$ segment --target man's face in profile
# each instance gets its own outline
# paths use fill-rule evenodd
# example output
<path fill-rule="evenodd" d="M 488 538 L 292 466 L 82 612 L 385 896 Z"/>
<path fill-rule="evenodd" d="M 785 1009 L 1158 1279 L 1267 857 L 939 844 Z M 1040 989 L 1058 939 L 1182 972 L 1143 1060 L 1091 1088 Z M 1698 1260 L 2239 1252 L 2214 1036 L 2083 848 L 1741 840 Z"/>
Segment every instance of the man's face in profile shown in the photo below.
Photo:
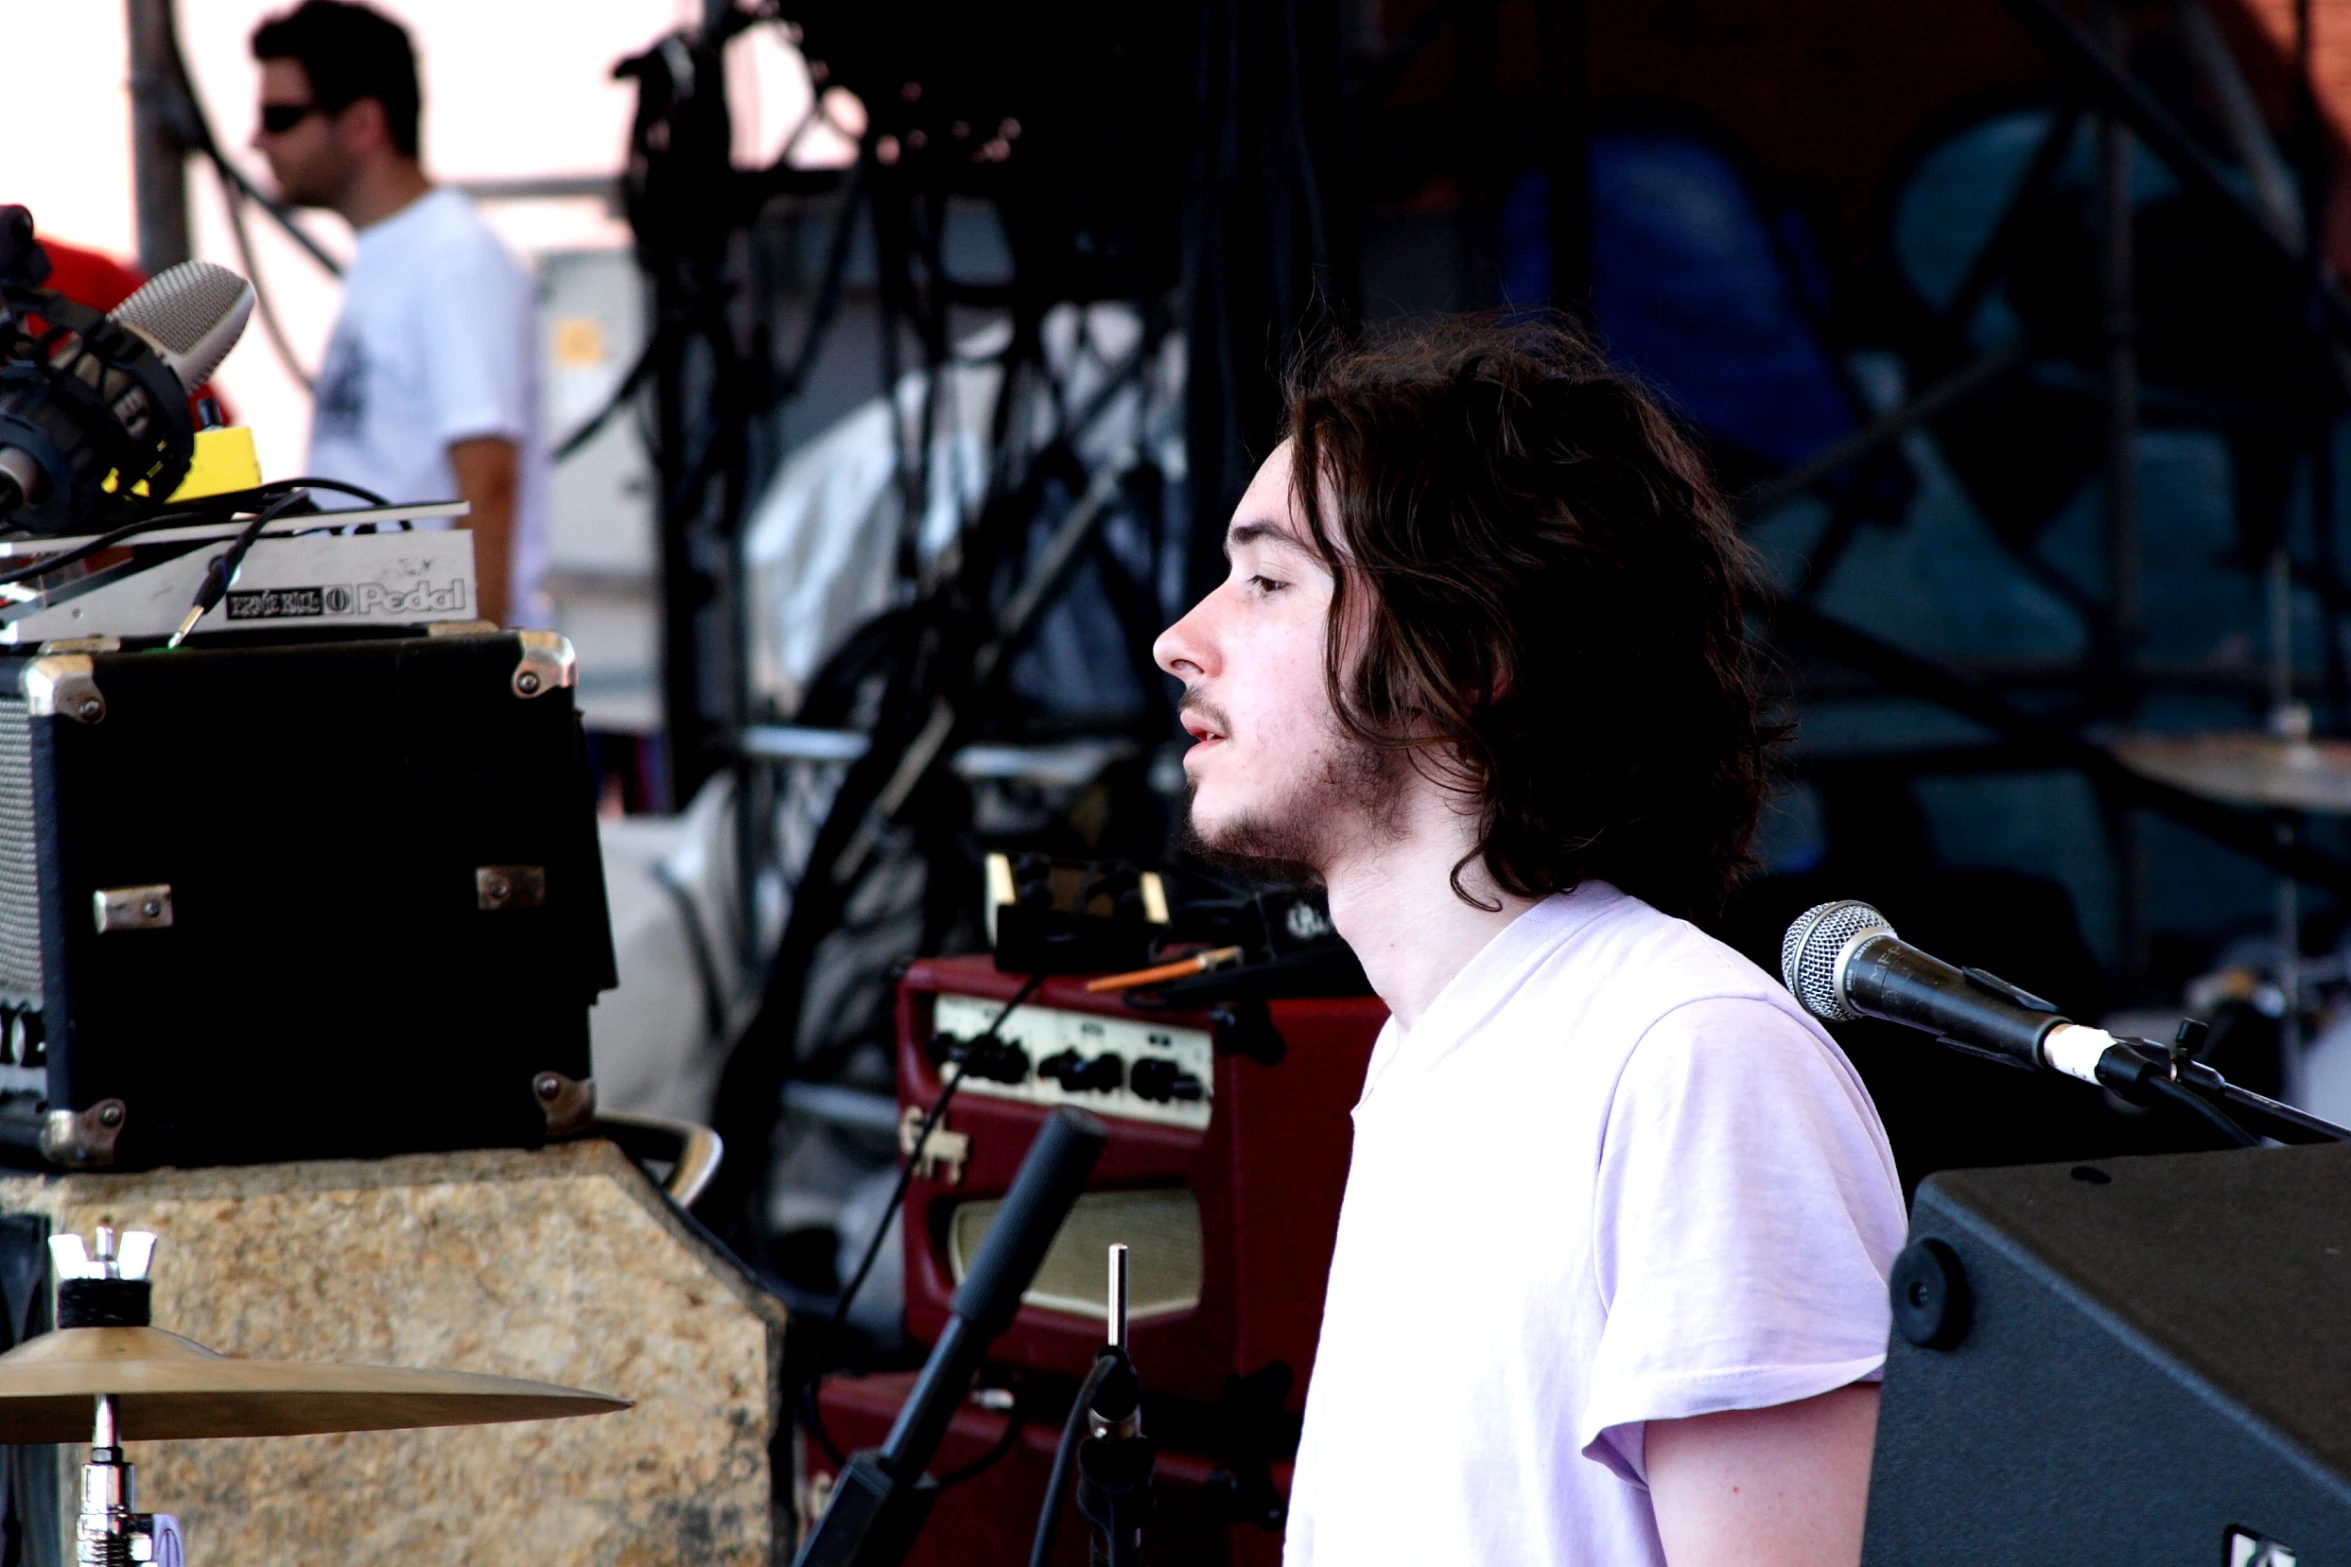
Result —
<path fill-rule="evenodd" d="M 352 158 L 345 143 L 343 114 L 331 113 L 318 106 L 303 64 L 295 59 L 268 59 L 260 62 L 261 86 L 256 130 L 251 143 L 266 159 L 283 200 L 301 206 L 332 206 L 351 177 Z"/>
<path fill-rule="evenodd" d="M 1188 834 L 1194 848 L 1211 858 L 1276 875 L 1322 874 L 1336 855 L 1388 825 L 1402 759 L 1366 747 L 1339 728 L 1326 684 L 1325 650 L 1334 579 L 1312 543 L 1291 491 L 1291 447 L 1286 441 L 1265 461 L 1238 506 L 1226 536 L 1228 578 L 1158 639 L 1153 652 L 1160 667 L 1185 682 L 1180 719 L 1195 742 L 1183 760 L 1190 792 Z"/>

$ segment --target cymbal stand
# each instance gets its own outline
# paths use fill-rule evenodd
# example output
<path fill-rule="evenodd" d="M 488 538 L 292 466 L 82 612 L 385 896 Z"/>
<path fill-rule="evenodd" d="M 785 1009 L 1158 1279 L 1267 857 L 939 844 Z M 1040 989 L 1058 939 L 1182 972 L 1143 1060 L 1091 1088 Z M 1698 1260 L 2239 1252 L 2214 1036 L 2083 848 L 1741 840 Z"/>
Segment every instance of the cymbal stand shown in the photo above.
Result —
<path fill-rule="evenodd" d="M 2286 743 L 2306 746 L 2312 731 L 2311 708 L 2295 700 L 2293 692 L 2292 587 L 2289 558 L 2282 536 L 2271 556 L 2266 580 L 2270 670 L 2269 732 Z M 2287 1099 L 2298 1098 L 2304 1081 L 2303 992 L 2298 882 L 2290 875 L 2280 874 L 2276 892 L 2275 920 L 2278 955 L 2276 981 L 2283 1002 L 2279 1020 L 2281 1074 Z M 2274 827 L 2280 847 L 2291 848 L 2301 834 L 2301 813 L 2283 809 L 2274 814 Z"/>
<path fill-rule="evenodd" d="M 175 1516 L 135 1512 L 135 1471 L 124 1455 L 121 1425 L 115 1394 L 96 1396 L 91 1451 L 82 1473 L 81 1504 L 76 1533 L 76 1562 L 88 1567 L 183 1567 L 182 1541 Z M 124 1319 L 146 1320 L 147 1274 L 155 1237 L 141 1231 L 122 1236 L 119 1251 L 115 1229 L 99 1225 L 87 1251 L 77 1234 L 51 1238 L 52 1256 L 59 1282 L 59 1328 L 133 1325 Z"/>

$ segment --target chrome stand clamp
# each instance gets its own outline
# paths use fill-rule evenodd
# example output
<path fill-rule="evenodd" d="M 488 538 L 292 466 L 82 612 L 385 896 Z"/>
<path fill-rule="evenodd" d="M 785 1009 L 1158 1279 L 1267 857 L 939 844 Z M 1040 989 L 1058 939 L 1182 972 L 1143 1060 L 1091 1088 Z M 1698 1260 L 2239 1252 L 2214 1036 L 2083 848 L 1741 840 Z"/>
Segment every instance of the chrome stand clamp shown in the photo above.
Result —
<path fill-rule="evenodd" d="M 90 1456 L 83 1469 L 75 1554 L 79 1567 L 183 1567 L 182 1541 L 176 1517 L 135 1512 L 135 1472 L 125 1457 L 115 1396 L 103 1393 L 96 1398 Z M 142 1231 L 120 1235 L 110 1226 L 99 1226 L 88 1249 L 78 1235 L 54 1236 L 50 1243 L 60 1294 L 59 1327 L 143 1325 L 155 1236 Z"/>

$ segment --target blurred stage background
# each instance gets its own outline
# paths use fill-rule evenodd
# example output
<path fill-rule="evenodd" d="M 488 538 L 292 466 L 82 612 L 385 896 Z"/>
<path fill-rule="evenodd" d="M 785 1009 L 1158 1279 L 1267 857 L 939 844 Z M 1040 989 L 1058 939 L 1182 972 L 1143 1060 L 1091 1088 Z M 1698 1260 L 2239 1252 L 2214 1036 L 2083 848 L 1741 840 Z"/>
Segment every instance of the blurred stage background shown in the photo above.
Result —
<path fill-rule="evenodd" d="M 2342 550 L 2346 308 L 2332 269 L 2351 249 L 2342 134 L 2351 100 L 2351 7 L 2293 0 L 1285 0 L 1101 9 L 1046 2 L 983 17 L 942 5 L 411 2 L 427 72 L 427 166 L 473 192 L 539 270 L 550 430 L 577 438 L 560 471 L 555 592 L 598 746 L 624 986 L 597 1010 L 598 1074 L 614 1104 L 715 1119 L 741 1149 L 714 1221 L 799 1299 L 824 1299 L 882 1203 L 896 1140 L 888 977 L 913 955 L 977 947 L 978 860 L 992 848 L 1150 861 L 1165 854 L 1181 779 L 1149 638 L 1216 577 L 1222 519 L 1275 432 L 1274 371 L 1301 336 L 1418 310 L 1565 308 L 1702 435 L 1780 595 L 1757 611 L 1798 736 L 1759 847 L 1765 870 L 1723 926 L 1758 957 L 1817 895 L 1872 897 L 1918 942 L 2041 991 L 2079 1016 L 2207 1017 L 2225 1071 L 2351 1116 L 2351 1002 L 2342 893 L 2351 886 L 2351 648 Z M 0 103 L 0 189 L 60 238 L 169 261 L 169 236 L 134 218 L 133 25 L 170 5 L 74 6 L 38 78 Z M 2068 1085 L 1995 1116 L 1975 1063 L 1928 1067 L 1865 1027 L 1851 1036 L 1913 1176 L 1943 1163 L 2132 1145 L 2133 1118 Z M 286 328 L 282 353 L 256 331 L 222 375 L 275 475 L 296 469 L 333 281 L 250 201 L 250 252 Z M 183 72 L 225 158 L 250 177 L 252 0 L 180 0 L 176 20 Z M 190 160 L 187 246 L 243 266 L 212 171 Z M 881 1280 L 859 1311 L 885 1337 L 897 1305 Z M 331 258 L 349 235 L 311 213 L 295 218 Z"/>

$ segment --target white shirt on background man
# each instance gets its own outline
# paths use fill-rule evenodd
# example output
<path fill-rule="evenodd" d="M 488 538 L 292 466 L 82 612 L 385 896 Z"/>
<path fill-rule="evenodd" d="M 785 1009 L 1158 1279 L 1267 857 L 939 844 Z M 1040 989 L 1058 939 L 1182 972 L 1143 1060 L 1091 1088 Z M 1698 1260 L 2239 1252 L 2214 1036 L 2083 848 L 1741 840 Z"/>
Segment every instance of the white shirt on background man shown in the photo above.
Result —
<path fill-rule="evenodd" d="M 1907 1227 L 1894 1161 L 1866 1091 L 1839 1049 L 1778 985 L 1722 944 L 1599 881 L 1524 912 L 1455 976 L 1409 1033 L 1391 1021 L 1377 1043 L 1355 1118 L 1354 1149 L 1290 1504 L 1285 1567 L 1664 1567 L 1643 1477 L 1645 1422 L 1790 1403 L 1880 1375 L 1890 1321 L 1885 1282 Z"/>
<path fill-rule="evenodd" d="M 526 627 L 551 624 L 543 587 L 547 566 L 551 469 L 540 416 L 536 290 L 528 274 L 463 195 L 446 187 L 434 189 L 389 217 L 358 231 L 358 256 L 345 275 L 343 303 L 317 380 L 308 462 L 310 475 L 355 483 L 400 504 L 446 500 L 460 493 L 447 450 L 455 442 L 484 436 L 512 440 L 518 453 L 510 606 L 478 606 L 476 613 Z M 320 492 L 320 505 L 364 504 Z"/>

